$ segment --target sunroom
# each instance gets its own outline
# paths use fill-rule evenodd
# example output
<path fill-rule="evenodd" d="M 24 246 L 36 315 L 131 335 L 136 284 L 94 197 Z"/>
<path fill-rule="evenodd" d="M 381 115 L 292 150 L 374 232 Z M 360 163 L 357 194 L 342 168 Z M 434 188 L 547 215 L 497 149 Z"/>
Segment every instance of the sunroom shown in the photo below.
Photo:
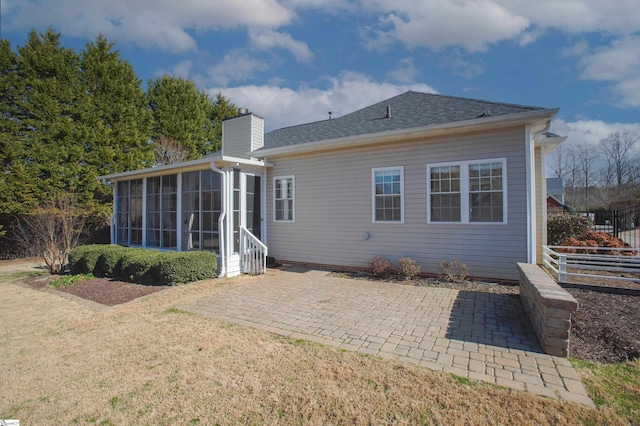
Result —
<path fill-rule="evenodd" d="M 102 182 L 112 186 L 114 191 L 114 213 L 111 219 L 111 242 L 119 245 L 166 250 L 190 251 L 205 250 L 218 252 L 219 276 L 232 276 L 242 273 L 261 273 L 266 265 L 267 247 L 262 241 L 266 241 L 265 213 L 266 171 L 270 165 L 266 162 L 249 157 L 250 151 L 262 146 L 262 118 L 248 113 L 225 121 L 223 125 L 223 148 L 220 152 L 192 161 L 109 175 L 98 177 Z M 239 156 L 225 155 L 226 151 Z"/>

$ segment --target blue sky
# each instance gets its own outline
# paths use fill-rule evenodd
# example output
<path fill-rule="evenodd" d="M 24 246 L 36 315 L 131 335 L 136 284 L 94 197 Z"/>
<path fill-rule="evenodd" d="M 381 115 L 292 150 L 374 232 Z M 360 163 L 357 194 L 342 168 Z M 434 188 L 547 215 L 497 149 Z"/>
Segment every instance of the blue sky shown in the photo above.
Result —
<path fill-rule="evenodd" d="M 640 130 L 640 0 L 314 0 L 0 0 L 1 36 L 10 40 L 14 49 L 23 43 L 32 27 L 41 32 L 50 26 L 62 34 L 63 45 L 79 50 L 100 32 L 115 44 L 123 59 L 129 61 L 146 86 L 146 80 L 167 73 L 190 79 L 213 96 L 220 91 L 238 105 L 265 117 L 266 130 L 328 118 L 329 110 L 336 117 L 403 92 L 412 90 L 561 109 L 551 130 L 569 137 L 568 144 L 595 144 L 614 130 Z"/>

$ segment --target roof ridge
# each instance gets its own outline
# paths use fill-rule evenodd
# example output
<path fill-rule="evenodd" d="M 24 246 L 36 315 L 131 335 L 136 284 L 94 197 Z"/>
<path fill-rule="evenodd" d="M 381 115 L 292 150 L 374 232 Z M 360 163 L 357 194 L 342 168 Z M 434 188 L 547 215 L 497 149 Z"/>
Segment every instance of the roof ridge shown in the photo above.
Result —
<path fill-rule="evenodd" d="M 499 105 L 515 107 L 521 108 L 536 109 L 548 109 L 548 108 L 531 105 L 527 105 L 511 103 L 508 102 L 494 101 L 458 96 L 447 95 L 436 93 L 420 92 L 410 90 L 404 93 L 414 93 L 452 99 L 471 101 L 487 104 Z"/>

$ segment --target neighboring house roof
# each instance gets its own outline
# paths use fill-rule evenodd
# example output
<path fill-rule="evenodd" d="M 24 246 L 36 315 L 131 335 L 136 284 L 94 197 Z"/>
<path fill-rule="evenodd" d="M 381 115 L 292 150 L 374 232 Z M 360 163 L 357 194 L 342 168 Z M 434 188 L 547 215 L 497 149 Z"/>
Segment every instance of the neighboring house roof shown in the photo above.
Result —
<path fill-rule="evenodd" d="M 545 108 L 454 97 L 434 94 L 410 91 L 337 118 L 279 129 L 265 134 L 264 147 L 255 152 L 300 144 L 348 137 L 447 124 L 491 117 L 498 117 L 538 111 L 550 111 Z"/>
<path fill-rule="evenodd" d="M 565 193 L 563 181 L 561 178 L 546 178 L 547 190 L 547 195 L 553 195 L 555 199 L 561 200 Z"/>

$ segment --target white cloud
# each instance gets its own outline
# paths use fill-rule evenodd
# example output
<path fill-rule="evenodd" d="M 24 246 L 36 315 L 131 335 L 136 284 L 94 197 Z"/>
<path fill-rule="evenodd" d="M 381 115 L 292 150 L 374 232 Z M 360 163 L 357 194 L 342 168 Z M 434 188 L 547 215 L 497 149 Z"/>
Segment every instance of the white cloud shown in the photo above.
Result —
<path fill-rule="evenodd" d="M 388 77 L 400 83 L 412 83 L 416 81 L 416 77 L 420 74 L 420 70 L 414 66 L 413 62 L 413 58 L 408 57 L 398 62 L 400 63 L 397 68 L 387 73 Z"/>
<path fill-rule="evenodd" d="M 520 37 L 520 43 L 519 41 L 520 46 L 525 46 L 534 42 L 540 37 L 546 34 L 546 31 L 541 29 L 535 29 L 533 30 L 529 30 L 522 33 Z"/>
<path fill-rule="evenodd" d="M 503 6 L 511 12 L 527 19 L 534 25 L 541 28 L 552 28 L 574 34 L 586 32 L 604 32 L 616 34 L 628 34 L 640 30 L 640 4 L 634 0 L 625 1 L 619 0 L 608 1 L 596 0 L 541 0 L 533 1 L 511 0 L 495 0 L 495 2 Z"/>
<path fill-rule="evenodd" d="M 616 40 L 611 45 L 591 53 L 587 53 L 581 60 L 582 69 L 581 78 L 599 81 L 608 81 L 614 84 L 612 91 L 614 96 L 613 101 L 614 105 L 625 107 L 640 107 L 640 78 L 639 74 L 640 66 L 640 36 L 631 36 Z"/>
<path fill-rule="evenodd" d="M 298 62 L 309 62 L 313 58 L 313 54 L 306 43 L 299 41 L 293 39 L 291 35 L 266 29 L 261 30 L 249 30 L 249 38 L 253 48 L 259 50 L 270 50 L 276 48 L 281 48 L 290 51 Z"/>
<path fill-rule="evenodd" d="M 182 78 L 183 79 L 189 79 L 191 71 L 193 67 L 193 62 L 186 60 L 180 62 L 175 65 L 170 69 L 161 68 L 155 71 L 154 74 L 157 78 L 163 75 L 170 75 Z"/>
<path fill-rule="evenodd" d="M 102 32 L 110 39 L 173 52 L 181 52 L 196 49 L 196 42 L 188 31 L 202 31 L 242 27 L 278 27 L 288 23 L 296 16 L 293 12 L 280 5 L 277 0 L 247 0 L 232 2 L 224 0 L 183 0 L 177 3 L 169 0 L 121 0 L 99 1 L 73 0 L 23 0 L 18 3 L 11 3 L 9 10 L 10 16 L 4 19 L 10 29 L 37 28 L 45 28 L 50 25 L 63 29 L 65 34 L 90 38 Z"/>
<path fill-rule="evenodd" d="M 470 51 L 483 51 L 489 44 L 519 36 L 529 25 L 529 20 L 515 14 L 493 1 L 487 0 L 467 1 L 427 0 L 416 2 L 389 0 L 378 0 L 376 1 L 363 3 L 364 8 L 381 13 L 384 17 L 382 26 L 391 26 L 388 30 L 384 28 L 379 30 L 373 40 L 368 42 L 371 47 L 379 43 L 388 44 L 388 37 L 395 38 L 410 47 L 425 47 L 436 49 L 453 45 L 461 46 Z"/>
<path fill-rule="evenodd" d="M 458 46 L 470 51 L 482 51 L 490 44 L 517 38 L 522 46 L 532 43 L 551 29 L 571 34 L 601 32 L 617 35 L 629 35 L 640 30 L 640 2 L 633 0 L 624 1 L 580 0 L 539 0 L 533 1 L 511 0 L 430 0 L 412 1 L 382 0 L 359 0 L 362 13 L 377 14 L 380 19 L 378 27 L 366 28 L 364 39 L 368 48 L 386 48 L 394 39 L 412 47 L 424 47 L 436 49 L 446 46 Z"/>
<path fill-rule="evenodd" d="M 614 41 L 611 45 L 584 57 L 582 62 L 585 68 L 582 74 L 583 78 L 598 80 L 606 80 L 613 81 L 623 79 L 637 75 L 640 68 L 640 37 L 630 37 Z"/>
<path fill-rule="evenodd" d="M 409 90 L 436 93 L 433 88 L 425 84 L 395 84 L 383 82 L 378 82 L 363 74 L 352 72 L 344 72 L 337 77 L 327 77 L 327 88 L 315 88 L 307 86 L 300 87 L 296 90 L 277 86 L 258 86 L 252 85 L 236 87 L 213 87 L 206 90 L 211 96 L 220 92 L 238 106 L 245 107 L 259 115 L 265 117 L 265 126 L 267 131 L 288 126 L 327 119 L 329 110 L 333 113 L 333 117 L 337 117 L 391 97 Z"/>
<path fill-rule="evenodd" d="M 454 49 L 454 51 L 450 54 L 441 58 L 439 62 L 441 67 L 449 69 L 456 75 L 464 78 L 471 79 L 483 74 L 485 70 L 484 65 L 481 59 L 475 62 L 463 58 L 462 54 L 458 49 Z"/>
<path fill-rule="evenodd" d="M 589 51 L 589 45 L 585 40 L 581 40 L 576 42 L 572 45 L 562 49 L 561 54 L 565 56 L 581 56 L 587 54 Z"/>
<path fill-rule="evenodd" d="M 640 75 L 634 76 L 619 82 L 613 87 L 614 100 L 614 104 L 621 107 L 640 107 Z"/>
<path fill-rule="evenodd" d="M 257 71 L 264 71 L 268 69 L 268 65 L 263 61 L 251 57 L 245 52 L 237 50 L 228 53 L 221 62 L 207 69 L 207 74 L 209 81 L 219 85 L 225 86 L 234 81 L 243 81 L 252 78 Z"/>
<path fill-rule="evenodd" d="M 321 10 L 327 13 L 342 13 L 346 10 L 351 11 L 356 11 L 357 7 L 356 2 L 348 0 L 281 0 L 280 3 L 289 8 L 297 10 L 300 9 L 314 9 Z"/>
<path fill-rule="evenodd" d="M 601 140 L 606 138 L 610 134 L 614 132 L 628 130 L 640 132 L 640 123 L 635 123 L 631 124 L 625 123 L 609 123 L 598 120 L 587 120 L 567 121 L 561 118 L 557 118 L 553 120 L 550 131 L 563 136 L 567 136 L 566 144 L 569 146 L 574 145 L 583 145 L 593 147 L 597 147 Z"/>

